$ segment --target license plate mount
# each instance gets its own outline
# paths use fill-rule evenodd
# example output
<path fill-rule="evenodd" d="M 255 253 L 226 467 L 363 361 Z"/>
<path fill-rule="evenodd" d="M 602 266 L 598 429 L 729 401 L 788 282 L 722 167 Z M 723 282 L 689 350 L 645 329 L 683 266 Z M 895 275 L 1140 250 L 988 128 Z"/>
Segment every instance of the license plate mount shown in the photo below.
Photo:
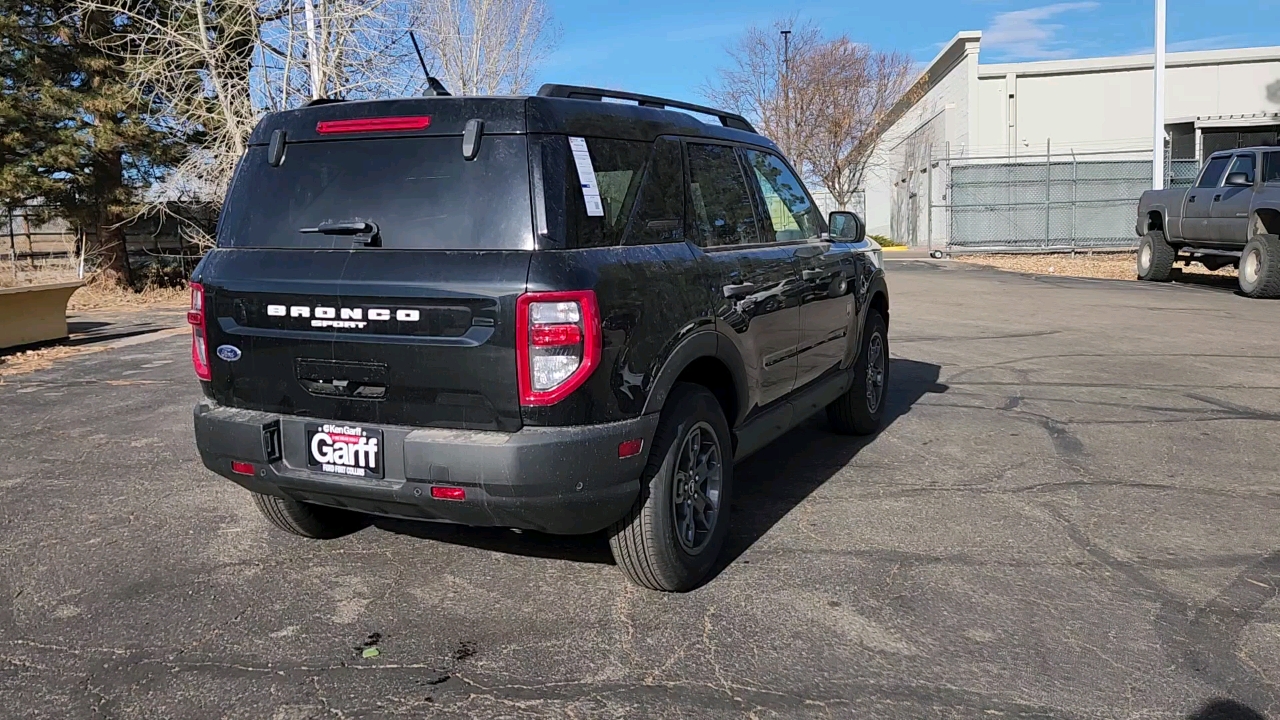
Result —
<path fill-rule="evenodd" d="M 306 432 L 308 468 L 314 471 L 351 478 L 380 479 L 384 478 L 384 438 L 382 430 L 359 425 L 336 423 L 307 423 L 305 427 Z"/>

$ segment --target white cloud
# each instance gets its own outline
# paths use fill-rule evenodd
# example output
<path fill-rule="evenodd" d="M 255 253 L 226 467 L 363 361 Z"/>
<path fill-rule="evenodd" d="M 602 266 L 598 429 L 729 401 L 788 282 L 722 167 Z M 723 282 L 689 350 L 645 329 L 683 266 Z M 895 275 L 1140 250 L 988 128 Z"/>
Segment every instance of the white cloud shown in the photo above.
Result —
<path fill-rule="evenodd" d="M 1074 50 L 1064 46 L 1055 36 L 1063 26 L 1048 21 L 1066 12 L 1093 10 L 1100 6 L 1096 1 L 1058 3 L 1039 7 L 997 14 L 992 20 L 990 27 L 983 32 L 982 43 L 984 50 L 995 50 L 1006 59 L 1027 60 L 1055 59 L 1073 56 Z"/>

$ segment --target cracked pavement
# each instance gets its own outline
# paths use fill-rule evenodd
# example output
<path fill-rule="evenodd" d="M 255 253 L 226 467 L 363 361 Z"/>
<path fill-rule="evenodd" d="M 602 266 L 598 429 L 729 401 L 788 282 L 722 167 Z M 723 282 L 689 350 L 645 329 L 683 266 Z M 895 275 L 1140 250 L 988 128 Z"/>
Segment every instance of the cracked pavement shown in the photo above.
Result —
<path fill-rule="evenodd" d="M 814 419 L 738 467 L 729 546 L 716 576 L 692 594 L 662 595 L 631 587 L 611 565 L 605 541 L 389 521 L 337 541 L 310 542 L 269 529 L 244 491 L 202 469 L 192 442 L 190 409 L 198 394 L 182 336 L 77 357 L 0 385 L 0 716 L 8 718 L 177 718 L 592 717 L 1161 718 L 1189 716 L 1212 698 L 1226 698 L 1271 716 L 1280 713 L 1280 537 L 1276 532 L 1280 495 L 1280 304 L 1246 300 L 1216 288 L 1031 277 L 954 264 L 912 260 L 888 264 L 892 297 L 890 425 L 869 442 L 838 437 Z"/>

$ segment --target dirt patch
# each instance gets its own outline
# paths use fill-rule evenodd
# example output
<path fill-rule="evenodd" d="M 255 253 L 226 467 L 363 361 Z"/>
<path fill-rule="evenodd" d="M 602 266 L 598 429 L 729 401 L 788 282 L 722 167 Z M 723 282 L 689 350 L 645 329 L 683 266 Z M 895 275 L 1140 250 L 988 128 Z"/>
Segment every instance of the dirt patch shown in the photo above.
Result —
<path fill-rule="evenodd" d="M 1109 279 L 1136 280 L 1136 255 L 1132 253 L 1100 253 L 1092 254 L 966 254 L 953 256 L 955 260 L 1010 271 L 1041 275 L 1058 275 L 1074 277 Z M 1183 275 L 1234 278 L 1236 274 L 1235 268 L 1227 267 L 1211 273 L 1200 264 L 1177 265 Z"/>

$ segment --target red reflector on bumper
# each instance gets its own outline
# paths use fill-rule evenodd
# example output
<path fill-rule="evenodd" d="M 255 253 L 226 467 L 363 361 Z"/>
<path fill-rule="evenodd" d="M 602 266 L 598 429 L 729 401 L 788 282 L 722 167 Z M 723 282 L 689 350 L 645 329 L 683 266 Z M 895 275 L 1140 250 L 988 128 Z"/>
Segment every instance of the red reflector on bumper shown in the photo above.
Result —
<path fill-rule="evenodd" d="M 253 464 L 247 462 L 233 461 L 231 464 L 231 468 L 234 473 L 238 474 L 251 476 L 255 474 L 255 468 Z"/>
<path fill-rule="evenodd" d="M 465 489 L 460 487 L 434 486 L 431 489 L 431 496 L 436 499 L 446 500 L 461 501 L 466 499 Z"/>
<path fill-rule="evenodd" d="M 618 447 L 618 456 L 620 459 L 634 456 L 640 454 L 643 447 L 643 439 L 635 439 L 622 442 Z"/>

